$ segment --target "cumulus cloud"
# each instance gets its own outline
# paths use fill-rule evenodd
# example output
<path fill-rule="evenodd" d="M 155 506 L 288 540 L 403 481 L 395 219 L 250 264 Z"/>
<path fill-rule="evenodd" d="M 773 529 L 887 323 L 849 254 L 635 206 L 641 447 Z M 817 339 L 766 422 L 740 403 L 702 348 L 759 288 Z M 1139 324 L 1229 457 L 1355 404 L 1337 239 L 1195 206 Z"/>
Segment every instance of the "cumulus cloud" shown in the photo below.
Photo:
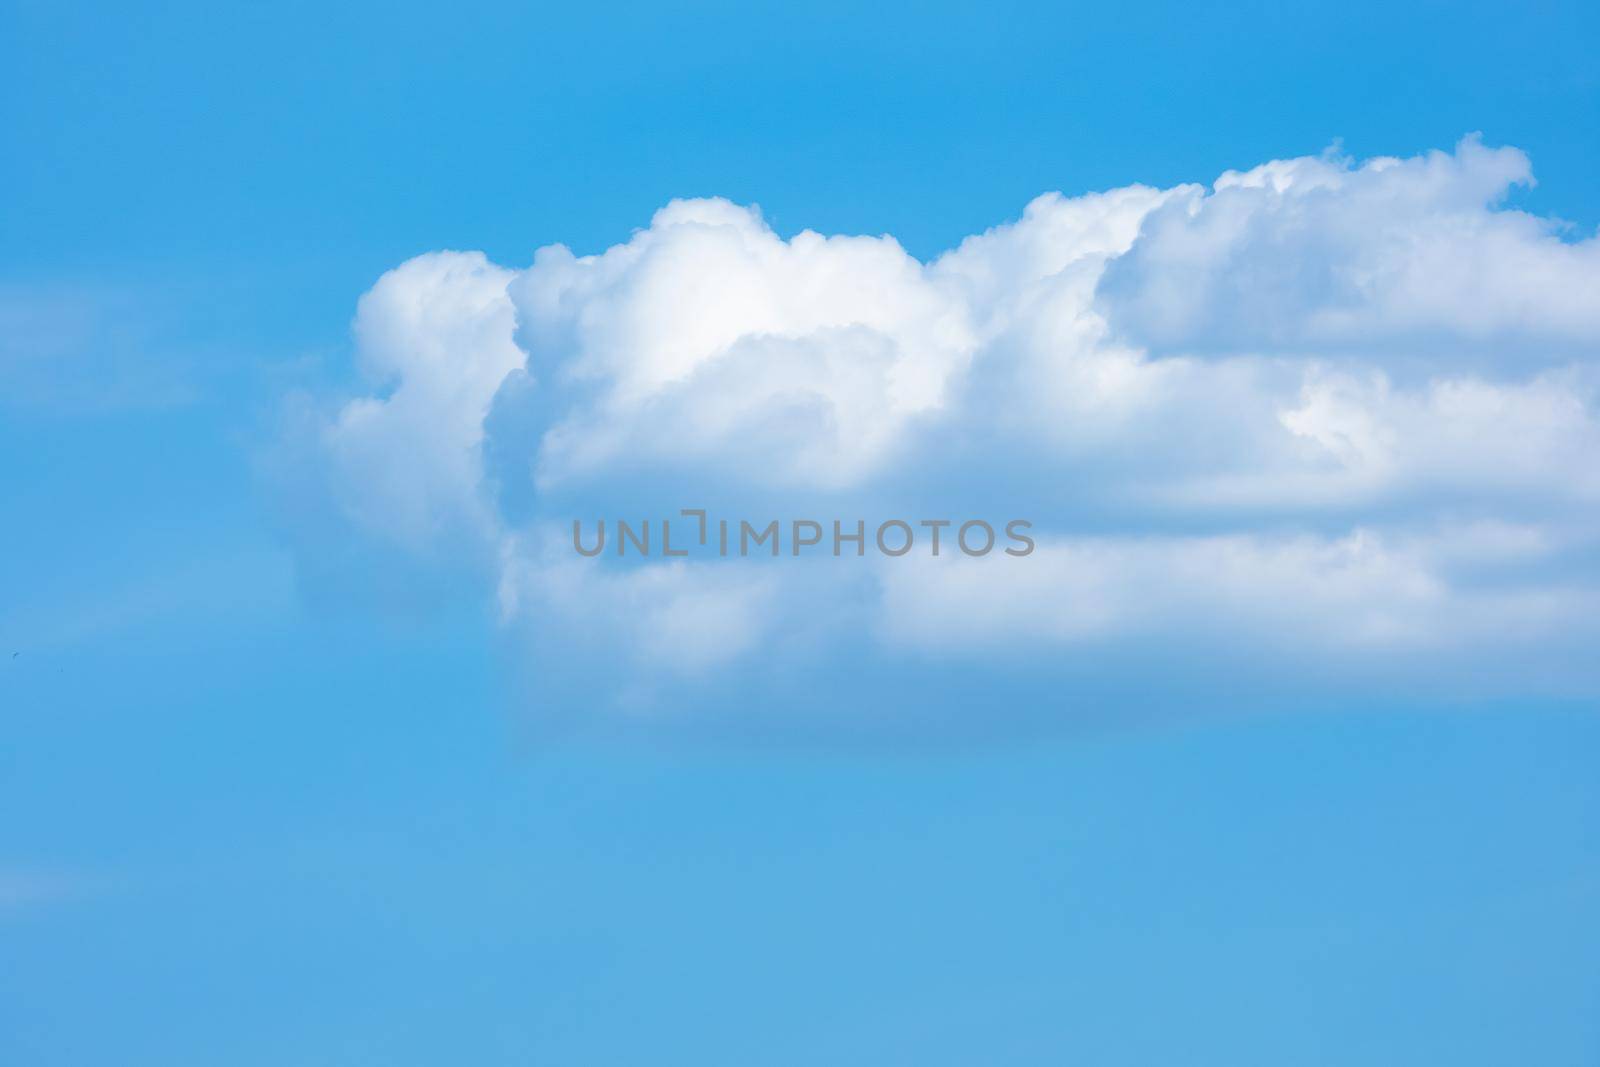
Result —
<path fill-rule="evenodd" d="M 1112 327 L 1129 338 L 1161 351 L 1340 351 L 1414 346 L 1413 355 L 1435 365 L 1459 358 L 1464 343 L 1500 343 L 1511 358 L 1532 362 L 1592 342 L 1600 328 L 1600 303 L 1594 299 L 1594 281 L 1600 273 L 1600 246 L 1592 240 L 1565 244 L 1553 222 L 1514 210 L 1489 210 L 1517 186 L 1533 182 L 1529 159 L 1514 148 L 1489 149 L 1470 137 L 1452 155 L 1438 152 L 1406 160 L 1379 157 L 1354 168 L 1338 158 L 1301 158 L 1225 174 L 1209 189 L 1185 187 L 1146 219 L 1139 243 L 1107 270 L 1099 290 Z"/>
<path fill-rule="evenodd" d="M 352 520 L 366 530 L 418 550 L 458 533 L 481 532 L 494 524 L 482 496 L 480 451 L 489 407 L 503 379 L 525 361 L 511 337 L 516 317 L 505 290 L 514 273 L 490 264 L 481 253 L 440 253 L 414 259 L 384 275 L 360 301 L 354 327 L 361 366 L 385 395 L 352 399 L 322 431 L 320 445 L 328 460 L 339 503 Z"/>
<path fill-rule="evenodd" d="M 951 378 L 968 364 L 978 342 L 971 309 L 950 281 L 928 271 L 891 237 L 824 237 L 809 230 L 784 241 L 754 211 L 718 200 L 672 202 L 630 241 L 596 256 L 576 257 L 562 247 L 542 249 L 510 288 L 535 375 L 573 397 L 565 415 L 551 427 L 540 449 L 535 477 L 544 485 L 560 485 L 642 457 L 679 466 L 735 468 L 760 481 L 831 487 L 853 483 L 884 467 L 910 420 L 944 407 Z"/>
<path fill-rule="evenodd" d="M 423 255 L 387 273 L 359 303 L 354 336 L 373 392 L 306 411 L 288 433 L 280 469 L 321 488 L 300 502 L 299 551 L 311 569 L 369 544 L 421 568 L 461 564 L 513 633 L 537 635 L 537 673 L 609 665 L 587 681 L 596 705 L 661 677 L 689 687 L 801 654 L 821 674 L 841 648 L 912 677 L 932 658 L 985 671 L 1100 648 L 1115 663 L 1204 647 L 1239 678 L 1309 657 L 1415 681 L 1447 679 L 1492 662 L 1500 690 L 1532 691 L 1549 679 L 1589 692 L 1600 679 L 1581 652 L 1600 619 L 1600 433 L 1595 374 L 1600 347 L 1600 242 L 1506 205 L 1533 174 L 1523 153 L 1466 139 L 1453 152 L 1357 162 L 1333 155 L 1272 162 L 1201 185 L 1037 197 L 1019 216 L 922 263 L 889 236 L 778 235 L 755 209 L 715 199 L 671 202 L 626 241 L 592 256 L 543 247 L 519 270 L 453 251 Z M 673 517 L 686 506 L 737 518 L 1030 518 L 1039 542 L 1033 555 L 721 559 L 580 557 L 568 539 L 572 519 Z"/>

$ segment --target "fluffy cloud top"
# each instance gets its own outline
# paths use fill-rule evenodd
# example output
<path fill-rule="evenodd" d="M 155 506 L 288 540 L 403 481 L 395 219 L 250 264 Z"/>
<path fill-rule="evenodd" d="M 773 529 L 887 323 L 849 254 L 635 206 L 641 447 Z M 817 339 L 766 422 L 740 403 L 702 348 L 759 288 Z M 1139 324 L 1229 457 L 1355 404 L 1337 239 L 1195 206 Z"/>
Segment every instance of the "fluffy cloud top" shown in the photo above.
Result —
<path fill-rule="evenodd" d="M 832 656 L 865 654 L 891 679 L 957 663 L 973 671 L 1128 670 L 1128 664 L 1181 659 L 1240 688 L 1311 662 L 1369 688 L 1399 682 L 1464 692 L 1594 692 L 1600 673 L 1586 651 L 1600 634 L 1600 433 L 1594 376 L 1600 347 L 1600 242 L 1504 205 L 1510 191 L 1533 180 L 1524 154 L 1466 139 L 1453 152 L 1358 163 L 1331 156 L 1277 161 L 1200 186 L 1037 197 L 1021 215 L 924 264 L 889 237 L 777 235 L 754 209 L 719 200 L 673 201 L 627 241 L 594 256 L 546 246 L 520 271 L 456 251 L 423 255 L 387 273 L 359 303 L 354 336 L 374 390 L 295 424 L 289 469 L 321 473 L 299 545 L 310 564 L 365 544 L 407 582 L 426 572 L 476 575 L 545 676 L 582 670 L 596 704 L 658 685 L 709 686 L 800 662 L 826 674 Z M 1031 518 L 1039 548 L 1032 556 L 789 559 L 584 559 L 571 550 L 572 519 L 669 517 L 696 505 L 736 518 Z"/>

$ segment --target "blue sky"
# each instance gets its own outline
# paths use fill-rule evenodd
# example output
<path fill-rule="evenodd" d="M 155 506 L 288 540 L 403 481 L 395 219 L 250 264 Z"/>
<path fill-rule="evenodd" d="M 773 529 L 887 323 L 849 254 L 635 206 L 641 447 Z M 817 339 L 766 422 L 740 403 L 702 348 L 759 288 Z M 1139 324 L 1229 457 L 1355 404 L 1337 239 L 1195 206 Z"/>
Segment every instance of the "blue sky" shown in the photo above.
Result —
<path fill-rule="evenodd" d="M 1596 13 L 1582 5 L 1407 5 L 901 8 L 529 10 L 315 5 L 106 7 L 21 2 L 0 14 L 0 640 L 0 1061 L 24 1063 L 1023 1063 L 1592 1064 L 1600 1054 L 1600 719 L 1595 718 L 1595 226 L 1600 223 Z M 1043 530 L 1041 553 L 1008 572 L 770 566 L 651 581 L 625 565 L 573 579 L 550 559 L 539 525 L 572 515 L 656 513 L 701 502 L 748 517 L 1026 513 Z M 722 314 L 804 286 L 826 296 L 778 311 L 796 346 L 760 348 L 775 325 L 733 322 L 733 370 L 631 409 L 626 399 Z M 832 405 L 827 438 L 737 360 L 779 362 Z M 467 452 L 448 449 L 452 389 L 469 363 L 488 376 Z M 895 242 L 839 245 L 821 260 L 797 252 L 798 233 L 893 235 Z M 1075 267 L 1019 282 L 1070 230 Z M 836 352 L 887 371 L 895 389 L 837 376 Z M 729 397 L 761 423 L 699 438 Z M 407 316 L 505 290 L 479 318 Z M 677 618 L 701 610 L 678 644 L 636 620 Z M 591 269 L 534 250 L 555 244 L 611 258 Z M 829 332 L 855 292 L 868 333 Z M 1131 382 L 1133 415 L 1084 383 Z M 500 357 L 532 350 L 527 376 L 502 385 Z M 1010 227 L 960 258 L 935 258 L 994 226 Z M 672 286 L 683 276 L 712 280 L 706 305 Z M 908 368 L 879 347 L 935 354 Z"/>

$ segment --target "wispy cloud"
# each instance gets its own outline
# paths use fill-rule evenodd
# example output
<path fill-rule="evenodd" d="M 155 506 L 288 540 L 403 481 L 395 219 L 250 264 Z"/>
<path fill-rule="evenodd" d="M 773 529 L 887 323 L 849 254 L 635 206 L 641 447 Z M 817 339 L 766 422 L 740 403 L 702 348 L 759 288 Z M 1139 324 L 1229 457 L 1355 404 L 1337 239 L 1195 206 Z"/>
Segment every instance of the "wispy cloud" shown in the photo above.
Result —
<path fill-rule="evenodd" d="M 0 284 L 0 405 L 63 412 L 174 408 L 192 403 L 201 395 L 191 353 L 178 351 L 164 338 L 159 299 L 143 289 L 98 284 Z"/>
<path fill-rule="evenodd" d="M 0 868 L 0 914 L 52 904 L 76 897 L 90 890 L 92 884 L 84 878 L 56 871 Z"/>

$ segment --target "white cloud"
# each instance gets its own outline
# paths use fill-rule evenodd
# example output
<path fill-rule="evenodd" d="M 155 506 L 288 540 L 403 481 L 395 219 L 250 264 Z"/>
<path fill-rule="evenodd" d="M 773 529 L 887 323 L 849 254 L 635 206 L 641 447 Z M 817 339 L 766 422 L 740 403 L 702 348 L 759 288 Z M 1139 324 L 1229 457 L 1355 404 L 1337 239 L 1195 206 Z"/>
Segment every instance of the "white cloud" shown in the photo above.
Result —
<path fill-rule="evenodd" d="M 759 659 L 784 640 L 949 652 L 1112 643 L 1124 651 L 1189 640 L 1357 660 L 1423 649 L 1431 671 L 1493 648 L 1525 656 L 1593 634 L 1598 583 L 1589 560 L 1600 538 L 1600 430 L 1594 372 L 1600 345 L 1600 243 L 1503 205 L 1509 189 L 1532 180 L 1525 156 L 1467 139 L 1452 153 L 1354 163 L 1330 156 L 1274 162 L 1200 186 L 1038 197 L 1022 214 L 924 265 L 889 237 L 778 236 L 755 210 L 719 200 L 673 201 L 626 242 L 589 257 L 548 246 L 519 272 L 458 252 L 419 257 L 384 276 L 359 305 L 357 350 L 381 391 L 310 422 L 303 452 L 322 464 L 341 537 L 364 536 L 421 557 L 483 556 L 508 617 L 588 648 L 610 648 L 627 671 L 700 676 Z M 853 517 L 920 505 L 948 515 L 1035 520 L 1041 549 L 1029 559 L 908 559 L 820 567 L 791 563 L 578 560 L 558 532 L 573 516 L 660 517 L 713 499 L 733 518 Z M 328 545 L 303 538 L 307 558 Z"/>
<path fill-rule="evenodd" d="M 1379 158 L 1353 168 L 1343 159 L 1323 158 L 1280 161 L 1221 177 L 1210 191 L 1189 186 L 1151 215 L 1136 246 L 1107 272 L 1102 288 L 1113 326 L 1133 340 L 1169 351 L 1322 351 L 1408 345 L 1408 355 L 1432 366 L 1452 366 L 1464 343 L 1498 342 L 1518 362 L 1543 358 L 1542 347 L 1592 343 L 1600 329 L 1600 241 L 1563 242 L 1552 222 L 1516 210 L 1491 210 L 1513 187 L 1532 183 L 1529 160 L 1514 148 L 1491 149 L 1468 137 L 1453 155 L 1437 152 L 1406 160 Z"/>
<path fill-rule="evenodd" d="M 377 585 L 388 602 L 415 601 L 420 589 L 432 587 L 424 603 L 466 573 L 487 578 L 500 555 L 501 523 L 486 492 L 482 450 L 487 415 L 507 375 L 524 365 L 525 357 L 514 341 L 515 311 L 505 289 L 515 272 L 490 264 L 481 253 L 441 252 L 420 256 L 383 275 L 359 303 L 353 326 L 358 364 L 373 391 L 330 409 L 320 398 L 299 396 L 290 404 L 284 437 L 264 461 L 310 584 L 371 591 Z M 362 567 L 384 572 L 372 581 Z"/>
<path fill-rule="evenodd" d="M 610 464 L 629 464 L 642 454 L 693 466 L 740 467 L 759 478 L 826 487 L 850 483 L 879 468 L 909 418 L 944 407 L 951 377 L 965 367 L 977 344 L 969 304 L 889 237 L 826 237 L 807 231 L 783 241 L 753 211 L 720 200 L 672 202 L 630 241 L 596 256 L 575 257 L 563 247 L 543 248 L 511 287 L 535 375 L 574 397 L 539 454 L 538 477 L 547 485 L 579 480 Z"/>
<path fill-rule="evenodd" d="M 360 301 L 354 327 L 362 369 L 388 395 L 353 399 L 324 431 L 323 444 L 348 513 L 369 530 L 417 548 L 436 540 L 446 528 L 489 524 L 480 492 L 482 473 L 479 450 L 490 405 L 505 376 L 525 361 L 511 337 L 516 317 L 505 290 L 514 273 L 490 264 L 481 253 L 442 252 L 418 257 L 385 275 Z"/>

